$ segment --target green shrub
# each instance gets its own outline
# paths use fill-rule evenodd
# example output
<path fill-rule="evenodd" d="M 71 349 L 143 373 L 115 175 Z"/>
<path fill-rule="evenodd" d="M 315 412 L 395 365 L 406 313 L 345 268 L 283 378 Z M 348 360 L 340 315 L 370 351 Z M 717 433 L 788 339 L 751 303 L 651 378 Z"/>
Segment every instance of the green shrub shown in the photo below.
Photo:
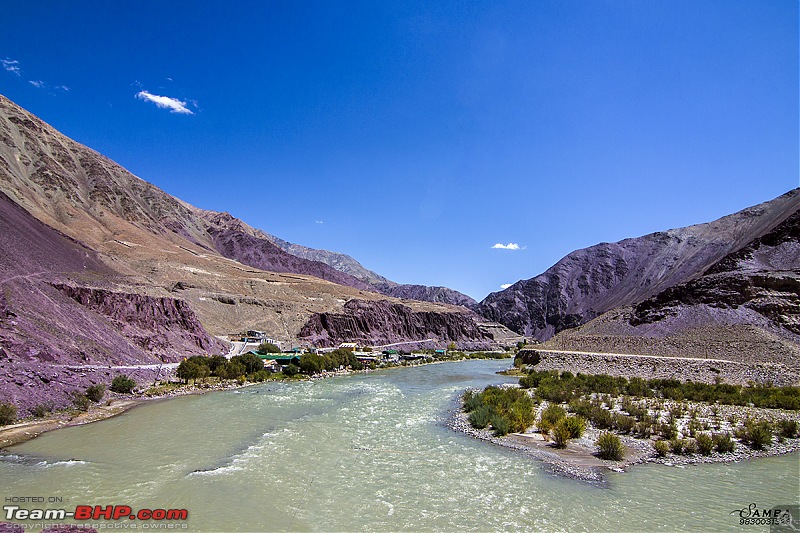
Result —
<path fill-rule="evenodd" d="M 673 424 L 661 423 L 659 427 L 659 434 L 665 439 L 671 441 L 677 437 L 677 427 Z"/>
<path fill-rule="evenodd" d="M 472 395 L 465 399 L 463 404 L 465 412 L 471 412 L 477 409 L 483 405 L 483 401 L 480 395 Z"/>
<path fill-rule="evenodd" d="M 101 401 L 103 396 L 105 393 L 105 385 L 101 384 L 98 384 L 90 386 L 86 389 L 86 396 L 91 402 L 97 403 Z"/>
<path fill-rule="evenodd" d="M 487 427 L 491 421 L 493 413 L 490 407 L 482 405 L 471 412 L 468 419 L 471 426 L 477 429 L 483 429 Z"/>
<path fill-rule="evenodd" d="M 231 362 L 242 364 L 244 366 L 245 370 L 244 374 L 252 374 L 264 368 L 264 361 L 259 357 L 251 353 L 242 355 L 238 355 L 231 358 Z"/>
<path fill-rule="evenodd" d="M 15 422 L 17 418 L 17 409 L 15 405 L 11 403 L 7 402 L 0 402 L 0 426 L 5 425 L 11 424 Z"/>
<path fill-rule="evenodd" d="M 693 455 L 697 454 L 698 450 L 698 446 L 695 439 L 686 439 L 684 446 L 684 455 Z"/>
<path fill-rule="evenodd" d="M 653 447 L 658 457 L 662 457 L 666 456 L 670 449 L 668 442 L 663 440 L 658 440 L 653 443 Z"/>
<path fill-rule="evenodd" d="M 124 394 L 131 393 L 136 386 L 136 382 L 131 378 L 127 376 L 123 375 L 117 375 L 112 381 L 111 385 L 110 390 L 117 393 L 122 393 Z"/>
<path fill-rule="evenodd" d="M 798 435 L 798 422 L 795 420 L 791 420 L 783 419 L 778 422 L 778 432 L 781 437 L 786 438 L 796 438 Z"/>
<path fill-rule="evenodd" d="M 241 376 L 245 374 L 246 370 L 245 366 L 238 362 L 230 361 L 216 370 L 219 376 L 225 379 L 237 379 Z"/>
<path fill-rule="evenodd" d="M 614 418 L 611 412 L 598 406 L 593 409 L 591 416 L 591 420 L 594 425 L 599 429 L 609 429 L 613 427 L 614 423 Z"/>
<path fill-rule="evenodd" d="M 498 415 L 494 415 L 491 420 L 491 425 L 493 429 L 493 434 L 496 436 L 503 436 L 507 434 L 511 431 L 511 424 L 505 417 Z"/>
<path fill-rule="evenodd" d="M 290 364 L 284 368 L 282 373 L 288 377 L 292 377 L 298 374 L 300 371 L 299 367 L 293 364 Z"/>
<path fill-rule="evenodd" d="M 33 408 L 31 412 L 34 417 L 38 418 L 42 418 L 46 416 L 51 409 L 49 405 L 43 404 L 39 404 Z"/>
<path fill-rule="evenodd" d="M 90 405 L 90 401 L 88 397 L 83 393 L 78 390 L 73 390 L 71 393 L 72 401 L 74 405 L 78 410 L 83 411 L 87 411 Z"/>
<path fill-rule="evenodd" d="M 552 438 L 554 443 L 557 448 L 565 448 L 571 437 L 571 431 L 567 424 L 567 418 L 563 418 L 558 421 L 551 431 Z"/>
<path fill-rule="evenodd" d="M 624 457 L 625 449 L 617 435 L 609 432 L 603 432 L 599 437 L 595 444 L 599 447 L 598 456 L 603 459 L 619 461 Z"/>
<path fill-rule="evenodd" d="M 712 438 L 709 434 L 705 433 L 697 433 L 696 440 L 697 446 L 699 453 L 706 456 L 710 455 L 714 447 L 714 443 Z"/>
<path fill-rule="evenodd" d="M 684 439 L 674 438 L 670 440 L 670 446 L 671 452 L 677 455 L 681 455 L 684 453 L 684 449 L 686 442 Z"/>
<path fill-rule="evenodd" d="M 549 424 L 550 427 L 554 427 L 558 422 L 566 416 L 566 412 L 561 406 L 551 403 L 541 412 L 540 417 L 540 421 Z"/>
<path fill-rule="evenodd" d="M 735 443 L 728 432 L 724 433 L 714 434 L 712 439 L 716 450 L 721 453 L 732 453 L 735 448 Z"/>
<path fill-rule="evenodd" d="M 633 429 L 637 421 L 633 417 L 617 413 L 614 415 L 613 426 L 621 433 L 626 434 L 630 433 Z"/>
<path fill-rule="evenodd" d="M 583 434 L 586 428 L 586 420 L 580 416 L 568 416 L 560 420 L 559 424 L 563 423 L 565 428 L 569 431 L 569 438 L 575 439 L 576 438 L 580 438 Z"/>
<path fill-rule="evenodd" d="M 759 450 L 770 444 L 772 440 L 772 431 L 768 423 L 764 422 L 755 424 L 748 428 L 748 442 L 753 449 Z"/>

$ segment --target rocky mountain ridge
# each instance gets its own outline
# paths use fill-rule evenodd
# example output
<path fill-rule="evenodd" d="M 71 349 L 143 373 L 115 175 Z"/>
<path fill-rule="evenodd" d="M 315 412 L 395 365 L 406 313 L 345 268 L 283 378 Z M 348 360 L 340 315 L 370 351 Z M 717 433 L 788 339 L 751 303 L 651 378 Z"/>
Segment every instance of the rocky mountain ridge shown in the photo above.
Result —
<path fill-rule="evenodd" d="M 543 341 L 561 331 L 579 326 L 610 310 L 639 303 L 673 286 L 695 279 L 728 255 L 741 250 L 756 239 L 767 234 L 800 209 L 800 188 L 777 198 L 709 223 L 665 231 L 612 243 L 604 243 L 570 253 L 543 274 L 514 284 L 504 291 L 491 294 L 477 308 L 487 318 L 501 323 L 515 331 Z"/>
<path fill-rule="evenodd" d="M 74 141 L 0 95 L 0 242 L 4 253 L 0 261 L 0 393 L 26 411 L 40 398 L 60 407 L 69 402 L 67 392 L 92 382 L 90 371 L 63 372 L 64 365 L 111 368 L 120 365 L 153 365 L 200 353 L 221 353 L 227 348 L 215 337 L 257 328 L 288 344 L 299 343 L 298 334 L 316 313 L 341 313 L 348 301 L 387 301 L 396 306 L 401 301 L 376 293 L 367 283 L 319 262 L 299 258 L 278 248 L 262 232 L 227 214 L 201 210 L 171 196 L 94 151 Z M 464 315 L 463 308 L 438 303 L 406 301 L 402 304 L 422 319 L 418 327 L 454 320 L 479 321 L 475 315 Z M 394 326 L 392 321 L 372 321 L 373 334 Z M 449 329 L 454 334 L 468 334 L 468 329 Z M 498 324 L 492 334 L 504 335 Z"/>

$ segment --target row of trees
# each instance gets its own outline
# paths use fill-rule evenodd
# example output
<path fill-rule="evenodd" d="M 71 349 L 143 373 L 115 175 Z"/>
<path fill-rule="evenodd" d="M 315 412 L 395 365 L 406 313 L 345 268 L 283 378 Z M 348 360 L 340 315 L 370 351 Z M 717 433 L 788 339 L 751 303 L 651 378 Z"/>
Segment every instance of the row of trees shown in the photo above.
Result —
<path fill-rule="evenodd" d="M 214 376 L 224 379 L 235 379 L 250 378 L 256 381 L 262 381 L 270 375 L 269 371 L 265 370 L 262 359 L 253 354 L 245 354 L 232 357 L 229 361 L 222 355 L 206 356 L 192 356 L 182 361 L 176 371 L 177 377 L 187 383 L 191 379 L 195 384 L 198 379 L 204 380 L 210 376 Z"/>
<path fill-rule="evenodd" d="M 339 348 L 327 353 L 318 355 L 310 353 L 306 353 L 300 356 L 299 369 L 304 373 L 310 375 L 316 374 L 325 371 L 333 371 L 337 370 L 341 367 L 345 368 L 350 367 L 354 370 L 359 370 L 363 369 L 363 364 L 353 355 L 352 351 L 343 348 Z"/>

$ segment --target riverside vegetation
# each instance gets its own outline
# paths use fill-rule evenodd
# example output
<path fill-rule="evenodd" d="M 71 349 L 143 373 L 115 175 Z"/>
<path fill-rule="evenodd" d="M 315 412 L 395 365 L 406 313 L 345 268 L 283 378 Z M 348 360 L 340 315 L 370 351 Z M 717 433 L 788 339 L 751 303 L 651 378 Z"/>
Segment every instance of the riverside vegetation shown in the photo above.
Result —
<path fill-rule="evenodd" d="M 781 450 L 788 451 L 798 448 L 796 439 L 800 436 L 800 387 L 742 386 L 720 383 L 708 384 L 659 379 L 624 378 L 605 375 L 572 374 L 567 372 L 528 370 L 521 377 L 518 388 L 489 386 L 481 392 L 467 391 L 462 395 L 462 405 L 471 426 L 476 429 L 491 428 L 495 436 L 526 432 L 535 424 L 542 437 L 556 448 L 565 448 L 570 440 L 580 438 L 589 427 L 596 435 L 596 455 L 603 459 L 618 461 L 623 459 L 626 448 L 619 436 L 630 442 L 650 443 L 649 451 L 638 446 L 648 457 L 661 458 L 681 456 L 715 456 L 724 461 L 725 454 L 733 454 L 739 444 L 757 452 L 790 439 L 795 444 Z"/>
<path fill-rule="evenodd" d="M 299 364 L 290 364 L 275 372 L 264 367 L 264 360 L 252 353 L 234 356 L 229 359 L 221 355 L 188 357 L 179 364 L 175 374 L 180 382 L 168 381 L 154 382 L 152 386 L 136 391 L 137 382 L 128 376 L 116 375 L 108 386 L 108 390 L 114 393 L 126 395 L 135 394 L 148 398 L 174 395 L 190 392 L 200 385 L 205 389 L 223 388 L 272 380 L 293 380 L 304 379 L 324 373 L 404 366 L 421 363 L 417 362 L 387 362 L 362 364 L 350 349 L 338 348 L 324 354 L 305 353 L 299 356 Z M 36 406 L 31 413 L 31 419 L 42 419 L 52 414 L 69 415 L 88 411 L 91 405 L 100 403 L 105 395 L 107 387 L 104 383 L 88 386 L 85 390 L 74 389 L 71 394 L 71 406 L 58 409 L 51 405 L 43 404 Z M 510 352 L 459 352 L 451 345 L 446 353 L 437 353 L 433 350 L 422 350 L 414 353 L 429 356 L 424 362 L 452 361 L 474 359 L 504 359 L 514 355 Z M 0 427 L 18 422 L 18 410 L 14 404 L 0 401 Z M 262 343 L 255 352 L 264 355 L 281 353 L 279 347 L 269 343 Z"/>

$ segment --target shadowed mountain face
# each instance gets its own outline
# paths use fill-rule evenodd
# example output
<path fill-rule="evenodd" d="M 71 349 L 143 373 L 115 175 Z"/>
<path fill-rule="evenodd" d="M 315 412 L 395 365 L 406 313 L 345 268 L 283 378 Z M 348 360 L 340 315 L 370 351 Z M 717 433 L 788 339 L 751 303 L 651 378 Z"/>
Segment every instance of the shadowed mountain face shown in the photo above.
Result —
<path fill-rule="evenodd" d="M 479 311 L 487 318 L 501 323 L 517 332 L 544 340 L 563 330 L 576 327 L 614 308 L 640 303 L 670 287 L 695 279 L 725 257 L 744 248 L 757 239 L 768 234 L 800 209 L 800 190 L 796 189 L 780 197 L 709 223 L 661 232 L 613 243 L 605 243 L 573 252 L 539 276 L 516 283 L 504 291 L 491 294 L 480 304 Z"/>

